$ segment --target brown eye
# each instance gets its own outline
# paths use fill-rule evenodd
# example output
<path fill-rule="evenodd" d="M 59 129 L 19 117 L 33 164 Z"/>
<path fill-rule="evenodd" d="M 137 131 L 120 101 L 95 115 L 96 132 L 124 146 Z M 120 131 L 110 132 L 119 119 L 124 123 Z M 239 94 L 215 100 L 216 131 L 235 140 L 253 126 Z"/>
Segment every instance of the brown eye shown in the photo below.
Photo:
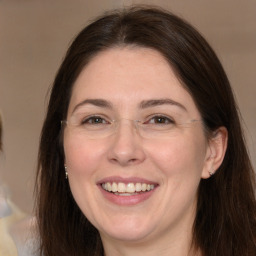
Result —
<path fill-rule="evenodd" d="M 91 116 L 93 117 L 89 117 L 83 120 L 82 123 L 83 124 L 90 124 L 94 125 L 99 124 L 107 124 L 107 122 L 104 118 L 97 116 Z"/>
<path fill-rule="evenodd" d="M 174 122 L 174 121 L 167 117 L 163 116 L 155 116 L 151 118 L 145 123 L 152 124 L 173 124 Z"/>

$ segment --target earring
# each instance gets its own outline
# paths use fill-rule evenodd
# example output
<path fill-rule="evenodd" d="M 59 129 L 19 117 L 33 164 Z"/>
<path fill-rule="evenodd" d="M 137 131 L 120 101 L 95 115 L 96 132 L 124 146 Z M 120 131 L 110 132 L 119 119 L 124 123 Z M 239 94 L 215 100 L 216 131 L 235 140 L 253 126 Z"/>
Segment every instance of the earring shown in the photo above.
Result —
<path fill-rule="evenodd" d="M 65 171 L 65 178 L 68 179 L 68 174 L 67 167 L 68 166 L 64 165 Z"/>
<path fill-rule="evenodd" d="M 209 171 L 210 178 L 211 177 L 214 175 L 214 172 Z"/>

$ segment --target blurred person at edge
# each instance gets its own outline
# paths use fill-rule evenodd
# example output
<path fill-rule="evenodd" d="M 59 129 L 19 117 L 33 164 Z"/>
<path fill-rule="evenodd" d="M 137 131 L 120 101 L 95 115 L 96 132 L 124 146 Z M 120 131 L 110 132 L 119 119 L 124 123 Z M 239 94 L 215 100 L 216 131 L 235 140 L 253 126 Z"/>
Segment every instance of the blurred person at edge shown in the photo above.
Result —
<path fill-rule="evenodd" d="M 8 201 L 6 189 L 4 185 L 2 180 L 0 180 L 0 255 L 7 256 L 13 256 L 17 255 L 17 250 L 14 242 L 13 239 L 10 234 L 10 229 L 13 224 L 14 223 L 20 219 L 24 217 L 24 215 L 9 199 Z M 2 135 L 3 131 L 2 124 L 2 118 L 0 114 L 0 153 L 2 154 L 3 147 L 2 140 Z"/>
<path fill-rule="evenodd" d="M 71 45 L 56 76 L 52 89 L 47 113 L 42 132 L 39 153 L 37 184 L 37 218 L 39 229 L 41 255 L 48 256 L 139 256 L 143 255 L 180 256 L 256 256 L 256 227 L 255 178 L 245 144 L 235 100 L 227 77 L 214 51 L 200 34 L 184 20 L 162 9 L 139 6 L 111 12 L 99 18 L 82 30 Z"/>
<path fill-rule="evenodd" d="M 8 197 L 7 189 L 5 187 L 1 179 L 0 182 L 0 256 L 34 256 L 37 254 L 33 253 L 33 247 L 37 244 L 34 240 L 36 236 L 34 231 L 35 229 L 35 225 L 34 218 L 29 217 L 16 206 Z M 3 131 L 2 118 L 0 114 L 0 153 L 2 154 L 3 150 L 3 146 L 2 137 Z"/>

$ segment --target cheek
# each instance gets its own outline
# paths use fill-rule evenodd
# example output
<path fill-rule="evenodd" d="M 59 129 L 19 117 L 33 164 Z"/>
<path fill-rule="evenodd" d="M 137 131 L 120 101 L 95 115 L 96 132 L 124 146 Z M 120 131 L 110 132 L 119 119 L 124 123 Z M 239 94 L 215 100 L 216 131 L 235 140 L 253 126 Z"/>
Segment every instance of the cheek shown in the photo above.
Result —
<path fill-rule="evenodd" d="M 105 152 L 103 147 L 102 146 L 102 142 L 100 146 L 99 144 L 94 141 L 86 141 L 86 142 L 78 138 L 74 138 L 68 135 L 64 137 L 64 146 L 65 162 L 68 168 L 71 175 L 73 174 L 82 175 L 88 175 L 92 173 L 96 168 L 100 162 L 99 160 L 103 158 L 102 157 L 104 153 Z"/>
<path fill-rule="evenodd" d="M 84 142 L 80 139 L 73 139 L 75 138 L 67 135 L 64 139 L 64 144 L 65 162 L 67 166 L 68 170 L 68 179 L 71 191 L 75 201 L 83 213 L 86 217 L 92 220 L 94 219 L 94 209 L 98 208 L 95 205 L 98 200 L 91 200 L 96 194 L 97 186 L 95 186 L 95 180 L 100 163 L 100 159 L 102 159 L 103 149 L 97 143 L 93 142 Z"/>
<path fill-rule="evenodd" d="M 160 170 L 167 176 L 174 176 L 178 177 L 182 175 L 195 175 L 200 176 L 204 165 L 205 156 L 206 150 L 206 145 L 204 137 L 200 139 L 192 137 L 187 137 L 183 139 L 181 138 L 172 138 L 172 140 L 163 142 L 164 143 L 158 143 L 158 145 L 150 148 L 148 148 L 148 153 L 151 159 L 158 168 Z M 159 150 L 154 150 L 157 148 Z"/>

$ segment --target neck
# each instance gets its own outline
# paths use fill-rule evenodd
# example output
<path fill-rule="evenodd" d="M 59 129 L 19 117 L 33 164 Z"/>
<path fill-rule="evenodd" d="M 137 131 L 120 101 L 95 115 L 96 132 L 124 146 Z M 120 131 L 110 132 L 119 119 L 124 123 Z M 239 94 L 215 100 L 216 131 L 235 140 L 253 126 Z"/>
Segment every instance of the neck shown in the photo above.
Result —
<path fill-rule="evenodd" d="M 142 248 L 138 246 L 138 247 L 123 247 L 116 246 L 112 248 L 111 247 L 107 248 L 105 248 L 105 252 L 104 255 L 107 256 L 135 256 L 133 255 L 140 256 L 146 256 L 144 255 L 151 256 L 159 255 L 164 256 L 171 256 L 169 255 L 176 256 L 202 256 L 202 255 L 199 250 L 184 248 L 180 248 L 176 245 L 173 247 L 169 246 L 168 248 L 161 248 L 163 249 L 157 248 L 153 248 L 150 246 Z"/>

